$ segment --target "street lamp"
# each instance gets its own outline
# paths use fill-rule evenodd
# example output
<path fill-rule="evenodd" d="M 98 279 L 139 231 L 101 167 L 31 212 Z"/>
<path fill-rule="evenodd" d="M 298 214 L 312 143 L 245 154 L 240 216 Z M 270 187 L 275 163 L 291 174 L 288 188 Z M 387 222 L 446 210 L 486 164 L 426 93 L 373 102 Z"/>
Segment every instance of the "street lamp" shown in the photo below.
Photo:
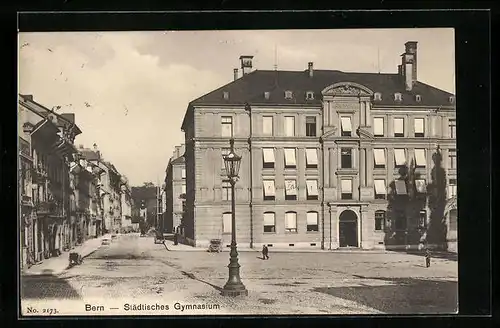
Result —
<path fill-rule="evenodd" d="M 222 291 L 222 295 L 227 296 L 233 296 L 248 295 L 248 293 L 240 278 L 240 266 L 238 262 L 238 256 L 236 240 L 235 206 L 235 192 L 234 187 L 237 180 L 241 161 L 241 156 L 236 155 L 234 151 L 234 139 L 230 138 L 230 150 L 229 154 L 223 156 L 226 172 L 230 182 L 232 194 L 231 205 L 231 215 L 232 219 L 231 232 L 231 241 L 230 262 L 228 266 L 229 270 L 229 277 Z"/>

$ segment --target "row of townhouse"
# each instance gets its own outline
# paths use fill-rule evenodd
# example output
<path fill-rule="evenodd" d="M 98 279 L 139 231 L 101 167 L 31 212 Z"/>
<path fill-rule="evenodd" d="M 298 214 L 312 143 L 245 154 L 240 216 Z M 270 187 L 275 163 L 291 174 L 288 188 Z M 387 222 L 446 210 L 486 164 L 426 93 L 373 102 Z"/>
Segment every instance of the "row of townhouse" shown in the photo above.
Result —
<path fill-rule="evenodd" d="M 117 231 L 130 221 L 131 201 L 127 179 L 118 173 L 112 164 L 103 160 L 95 145 L 93 150 L 74 146 L 75 137 L 82 132 L 75 122 L 75 115 L 71 113 L 60 114 L 34 101 L 32 95 L 19 95 L 18 106 L 18 140 L 19 160 L 18 167 L 19 177 L 18 196 L 19 202 L 20 262 L 21 268 L 28 267 L 47 258 L 59 255 L 83 243 L 90 238 L 94 238 L 109 232 Z"/>
<path fill-rule="evenodd" d="M 354 73 L 331 70 L 315 70 L 311 62 L 305 71 L 252 70 L 252 56 L 241 56 L 243 76 L 238 77 L 235 69 L 235 80 L 191 102 L 188 106 L 182 126 L 185 136 L 185 152 L 183 157 L 186 197 L 182 223 L 186 238 L 192 245 L 205 247 L 211 238 L 221 238 L 229 245 L 231 229 L 231 188 L 224 169 L 222 156 L 229 152 L 229 139 L 234 138 L 236 153 L 242 157 L 238 181 L 235 187 L 237 241 L 247 247 L 299 247 L 333 249 L 341 247 L 378 248 L 399 248 L 420 247 L 426 243 L 456 251 L 457 239 L 457 165 L 455 99 L 454 95 L 419 81 L 417 77 L 417 42 L 410 41 L 405 44 L 405 51 L 397 73 Z"/>

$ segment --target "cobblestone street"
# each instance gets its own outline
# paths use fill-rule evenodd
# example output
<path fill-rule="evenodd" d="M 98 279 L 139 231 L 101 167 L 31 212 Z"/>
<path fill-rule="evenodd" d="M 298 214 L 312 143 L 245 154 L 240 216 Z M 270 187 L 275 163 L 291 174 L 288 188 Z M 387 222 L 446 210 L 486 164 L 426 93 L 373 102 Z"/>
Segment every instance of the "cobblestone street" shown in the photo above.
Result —
<path fill-rule="evenodd" d="M 457 308 L 457 261 L 445 259 L 433 259 L 431 268 L 425 268 L 423 257 L 398 253 L 341 253 L 329 252 L 307 253 L 270 253 L 270 260 L 261 260 L 259 252 L 240 252 L 241 277 L 249 292 L 249 297 L 236 299 L 221 296 L 219 291 L 225 284 L 228 274 L 229 252 L 217 253 L 180 251 L 170 244 L 168 252 L 162 244 L 154 244 L 153 238 L 130 235 L 122 235 L 110 245 L 103 245 L 86 259 L 82 265 L 75 267 L 58 276 L 22 276 L 22 299 L 33 304 L 41 304 L 50 299 L 65 299 L 77 301 L 75 311 L 79 314 L 99 315 L 85 310 L 84 304 L 98 305 L 117 304 L 116 308 L 122 308 L 125 303 L 134 304 L 147 302 L 169 305 L 169 312 L 151 312 L 157 314 L 355 314 L 400 313 L 454 313 Z M 173 311 L 175 302 L 182 304 L 217 304 L 217 309 Z M 139 314 L 144 312 L 124 313 L 121 309 L 111 313 L 107 310 L 100 314 Z"/>

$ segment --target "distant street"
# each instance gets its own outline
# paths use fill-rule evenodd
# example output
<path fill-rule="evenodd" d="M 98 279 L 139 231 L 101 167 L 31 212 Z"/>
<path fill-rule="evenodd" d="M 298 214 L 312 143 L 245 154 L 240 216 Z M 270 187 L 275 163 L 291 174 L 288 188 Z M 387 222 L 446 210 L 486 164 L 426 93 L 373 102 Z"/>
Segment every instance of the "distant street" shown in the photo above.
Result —
<path fill-rule="evenodd" d="M 259 252 L 240 252 L 241 278 L 249 291 L 249 297 L 237 300 L 221 296 L 218 290 L 225 284 L 228 274 L 229 251 L 218 253 L 179 251 L 169 243 L 170 252 L 162 244 L 154 244 L 152 237 L 142 237 L 135 234 L 121 236 L 109 245 L 105 245 L 85 259 L 84 263 L 69 270 L 61 276 L 22 276 L 22 298 L 26 300 L 54 299 L 93 300 L 100 299 L 104 302 L 111 300 L 123 303 L 133 303 L 140 300 L 170 305 L 170 312 L 156 314 L 229 314 L 233 313 L 270 314 L 302 314 L 451 313 L 456 311 L 457 297 L 457 261 L 435 258 L 430 268 L 424 268 L 424 259 L 419 256 L 395 253 L 380 254 L 338 253 L 270 253 L 270 260 L 261 260 Z M 172 311 L 175 302 L 186 304 L 218 304 L 219 308 L 210 310 L 196 310 Z"/>

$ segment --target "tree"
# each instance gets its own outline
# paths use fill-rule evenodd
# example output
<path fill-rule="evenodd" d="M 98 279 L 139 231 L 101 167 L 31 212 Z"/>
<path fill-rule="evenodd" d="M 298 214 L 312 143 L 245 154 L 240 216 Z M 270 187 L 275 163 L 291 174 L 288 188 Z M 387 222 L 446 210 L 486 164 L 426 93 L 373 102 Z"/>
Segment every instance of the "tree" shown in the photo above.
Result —
<path fill-rule="evenodd" d="M 155 187 L 155 185 L 151 182 L 144 182 L 143 185 L 143 187 L 149 187 L 147 188 L 151 187 Z"/>

